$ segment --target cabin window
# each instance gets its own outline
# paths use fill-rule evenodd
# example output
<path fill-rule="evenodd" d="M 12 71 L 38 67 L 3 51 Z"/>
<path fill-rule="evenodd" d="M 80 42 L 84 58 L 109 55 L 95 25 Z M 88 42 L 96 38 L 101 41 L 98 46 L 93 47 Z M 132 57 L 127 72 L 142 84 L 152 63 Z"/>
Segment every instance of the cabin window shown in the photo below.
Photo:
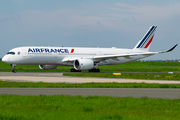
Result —
<path fill-rule="evenodd" d="M 8 52 L 7 54 L 15 55 L 15 52 Z"/>

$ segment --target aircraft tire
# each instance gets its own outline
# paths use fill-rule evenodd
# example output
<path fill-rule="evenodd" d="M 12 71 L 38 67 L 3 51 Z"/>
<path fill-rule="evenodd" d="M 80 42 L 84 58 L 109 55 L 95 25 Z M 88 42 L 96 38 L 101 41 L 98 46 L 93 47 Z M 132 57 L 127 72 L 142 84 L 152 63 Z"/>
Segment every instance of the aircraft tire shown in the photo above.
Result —
<path fill-rule="evenodd" d="M 100 72 L 100 69 L 96 69 L 96 72 Z"/>
<path fill-rule="evenodd" d="M 89 72 L 100 72 L 100 69 L 94 69 L 96 68 L 89 70 Z"/>
<path fill-rule="evenodd" d="M 18 71 L 15 69 L 13 69 L 12 72 L 15 73 Z"/>
<path fill-rule="evenodd" d="M 71 68 L 70 72 L 81 72 L 81 70 L 77 70 L 73 68 Z"/>

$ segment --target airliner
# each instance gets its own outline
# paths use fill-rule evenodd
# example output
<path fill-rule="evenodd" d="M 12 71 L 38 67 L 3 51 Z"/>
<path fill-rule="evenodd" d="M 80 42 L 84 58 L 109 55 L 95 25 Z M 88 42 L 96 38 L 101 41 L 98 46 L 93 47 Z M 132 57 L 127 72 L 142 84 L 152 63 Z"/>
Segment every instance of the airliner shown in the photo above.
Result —
<path fill-rule="evenodd" d="M 153 52 L 149 52 L 150 45 L 154 37 L 154 34 L 156 30 L 157 26 L 151 26 L 144 36 L 143 37 L 136 45 L 133 49 L 122 49 L 113 47 L 111 48 L 93 48 L 71 47 L 40 47 L 36 46 L 20 47 L 12 49 L 2 58 L 2 61 L 6 63 L 10 64 L 14 67 L 13 68 L 12 72 L 16 73 L 15 65 L 39 65 L 39 68 L 42 69 L 46 70 L 53 69 L 57 68 L 58 65 L 67 66 L 73 66 L 70 71 L 73 72 L 80 72 L 83 70 L 87 70 L 90 72 L 100 72 L 100 69 L 97 69 L 98 66 L 103 65 L 113 65 L 122 64 L 134 61 L 151 56 L 155 54 L 164 53 L 172 51 L 178 44 L 166 51 Z"/>

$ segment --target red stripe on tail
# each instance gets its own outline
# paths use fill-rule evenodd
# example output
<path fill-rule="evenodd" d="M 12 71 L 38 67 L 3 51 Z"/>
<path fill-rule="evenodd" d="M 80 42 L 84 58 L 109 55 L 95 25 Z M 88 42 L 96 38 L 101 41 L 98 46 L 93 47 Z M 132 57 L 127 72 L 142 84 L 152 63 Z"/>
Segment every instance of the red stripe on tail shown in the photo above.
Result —
<path fill-rule="evenodd" d="M 144 48 L 147 48 L 149 46 L 153 39 L 154 35 L 153 35 L 149 42 L 147 44 Z"/>

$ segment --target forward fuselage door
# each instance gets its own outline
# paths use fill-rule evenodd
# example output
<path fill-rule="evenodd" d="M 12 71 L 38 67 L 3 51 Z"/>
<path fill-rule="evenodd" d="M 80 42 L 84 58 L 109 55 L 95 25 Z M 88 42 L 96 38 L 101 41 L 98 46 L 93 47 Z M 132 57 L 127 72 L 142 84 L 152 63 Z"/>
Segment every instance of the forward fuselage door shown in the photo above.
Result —
<path fill-rule="evenodd" d="M 27 51 L 25 50 L 23 50 L 22 53 L 23 58 L 26 58 L 27 56 Z"/>

